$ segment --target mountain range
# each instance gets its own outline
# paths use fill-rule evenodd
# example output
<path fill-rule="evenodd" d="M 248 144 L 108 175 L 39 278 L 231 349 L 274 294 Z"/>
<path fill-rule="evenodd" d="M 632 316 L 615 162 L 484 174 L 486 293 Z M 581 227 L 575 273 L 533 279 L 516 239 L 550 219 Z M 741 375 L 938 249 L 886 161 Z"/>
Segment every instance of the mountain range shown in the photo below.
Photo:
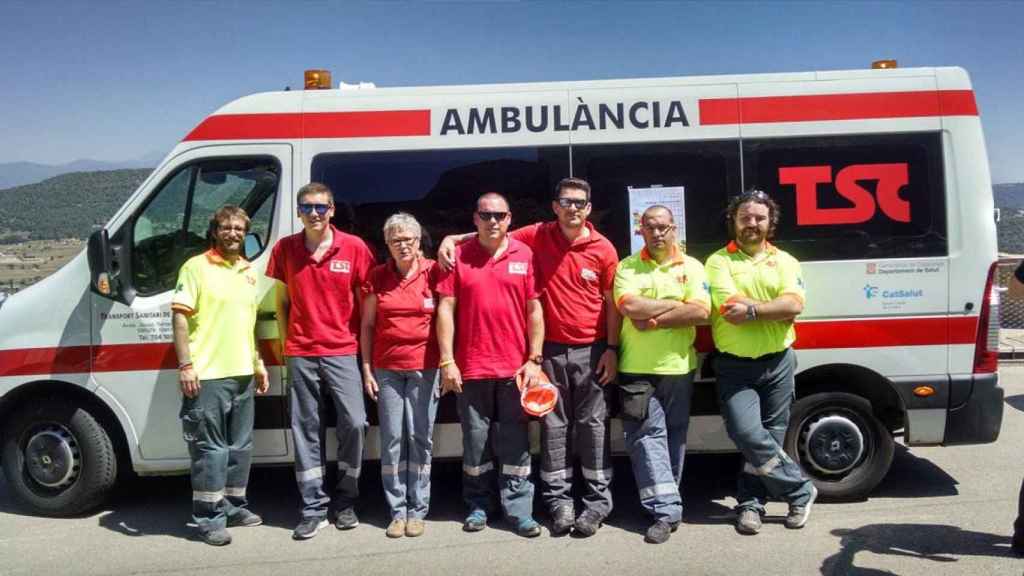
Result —
<path fill-rule="evenodd" d="M 80 172 L 111 171 L 111 170 L 152 168 L 158 165 L 164 156 L 164 152 L 150 152 L 138 158 L 124 161 L 102 161 L 87 159 L 80 159 L 68 163 L 56 165 L 31 162 L 18 162 L 0 163 L 0 190 L 39 182 L 62 174 Z"/>

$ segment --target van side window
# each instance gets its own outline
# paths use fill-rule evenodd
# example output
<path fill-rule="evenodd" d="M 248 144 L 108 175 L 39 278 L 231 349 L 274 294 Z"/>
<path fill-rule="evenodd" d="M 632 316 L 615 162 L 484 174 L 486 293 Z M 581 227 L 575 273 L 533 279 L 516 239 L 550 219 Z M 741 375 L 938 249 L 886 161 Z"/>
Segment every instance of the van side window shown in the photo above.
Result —
<path fill-rule="evenodd" d="M 802 261 L 945 256 L 948 252 L 941 139 L 937 133 L 744 140 L 744 163 L 747 187 L 761 187 L 780 204 L 781 216 L 775 241 Z"/>
<path fill-rule="evenodd" d="M 741 191 L 738 141 L 722 141 L 576 145 L 572 146 L 574 175 L 586 179 L 592 186 L 592 220 L 597 228 L 613 242 L 621 257 L 629 255 L 631 230 L 629 210 L 629 188 L 646 188 L 656 186 L 684 188 L 684 227 L 687 253 L 702 261 L 727 242 L 727 231 L 724 222 L 724 214 L 729 196 Z M 681 215 L 676 214 L 677 226 Z"/>
<path fill-rule="evenodd" d="M 149 201 L 134 218 L 131 235 L 131 280 L 139 295 L 150 295 L 173 289 L 180 266 L 189 258 L 206 250 L 209 246 L 206 235 L 210 217 L 223 204 L 235 204 L 246 210 L 251 220 L 250 232 L 257 250 L 247 256 L 254 258 L 266 247 L 280 171 L 277 161 L 272 158 L 230 158 L 200 161 L 184 166 L 165 180 Z"/>
<path fill-rule="evenodd" d="M 312 161 L 311 180 L 324 183 L 334 192 L 337 207 L 333 224 L 342 230 L 360 236 L 374 249 L 380 259 L 387 255 L 382 229 L 385 220 L 395 212 L 404 211 L 416 217 L 423 227 L 425 239 L 423 246 L 425 254 L 433 258 L 437 243 L 447 234 L 475 231 L 472 219 L 476 197 L 488 191 L 498 192 L 509 198 L 512 214 L 512 229 L 531 223 L 553 218 L 550 201 L 554 184 L 568 173 L 569 150 L 567 146 L 535 148 L 502 148 L 330 154 L 318 154 Z"/>

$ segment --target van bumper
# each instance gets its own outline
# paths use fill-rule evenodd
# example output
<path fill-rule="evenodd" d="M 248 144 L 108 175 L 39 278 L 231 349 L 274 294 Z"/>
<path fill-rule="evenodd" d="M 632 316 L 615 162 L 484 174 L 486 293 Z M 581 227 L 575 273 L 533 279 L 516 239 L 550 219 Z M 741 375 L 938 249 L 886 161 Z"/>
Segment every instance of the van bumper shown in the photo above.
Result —
<path fill-rule="evenodd" d="M 970 393 L 964 402 L 954 407 L 951 406 L 948 412 L 943 445 L 983 444 L 996 441 L 1000 431 L 1004 407 L 1004 391 L 998 384 L 998 373 L 974 374 L 970 376 Z M 961 381 L 961 386 L 968 383 Z"/>

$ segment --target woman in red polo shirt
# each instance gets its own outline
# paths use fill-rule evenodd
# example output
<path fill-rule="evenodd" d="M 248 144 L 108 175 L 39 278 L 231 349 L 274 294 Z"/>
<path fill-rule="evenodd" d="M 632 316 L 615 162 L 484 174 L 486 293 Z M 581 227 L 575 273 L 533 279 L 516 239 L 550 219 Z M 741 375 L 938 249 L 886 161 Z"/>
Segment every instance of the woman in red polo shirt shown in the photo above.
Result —
<path fill-rule="evenodd" d="M 432 435 L 437 405 L 437 380 L 439 356 L 434 327 L 436 274 L 434 261 L 423 257 L 420 245 L 421 227 L 413 216 L 398 212 L 385 222 L 384 235 L 390 254 L 389 261 L 372 269 L 364 288 L 360 341 L 363 363 L 363 378 L 367 394 L 378 402 L 382 479 L 385 496 L 393 518 L 386 531 L 387 537 L 418 536 L 424 532 L 424 519 L 429 508 Z"/>

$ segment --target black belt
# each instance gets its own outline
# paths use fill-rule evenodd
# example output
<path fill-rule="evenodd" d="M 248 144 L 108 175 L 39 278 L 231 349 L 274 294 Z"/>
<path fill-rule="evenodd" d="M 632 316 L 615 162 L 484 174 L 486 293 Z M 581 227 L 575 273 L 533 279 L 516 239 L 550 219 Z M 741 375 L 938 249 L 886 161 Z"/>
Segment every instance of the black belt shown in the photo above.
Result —
<path fill-rule="evenodd" d="M 773 360 L 777 359 L 789 351 L 789 347 L 780 351 L 763 355 L 755 358 L 743 357 L 720 351 L 716 351 L 719 356 L 732 360 L 744 362 L 757 362 Z"/>

